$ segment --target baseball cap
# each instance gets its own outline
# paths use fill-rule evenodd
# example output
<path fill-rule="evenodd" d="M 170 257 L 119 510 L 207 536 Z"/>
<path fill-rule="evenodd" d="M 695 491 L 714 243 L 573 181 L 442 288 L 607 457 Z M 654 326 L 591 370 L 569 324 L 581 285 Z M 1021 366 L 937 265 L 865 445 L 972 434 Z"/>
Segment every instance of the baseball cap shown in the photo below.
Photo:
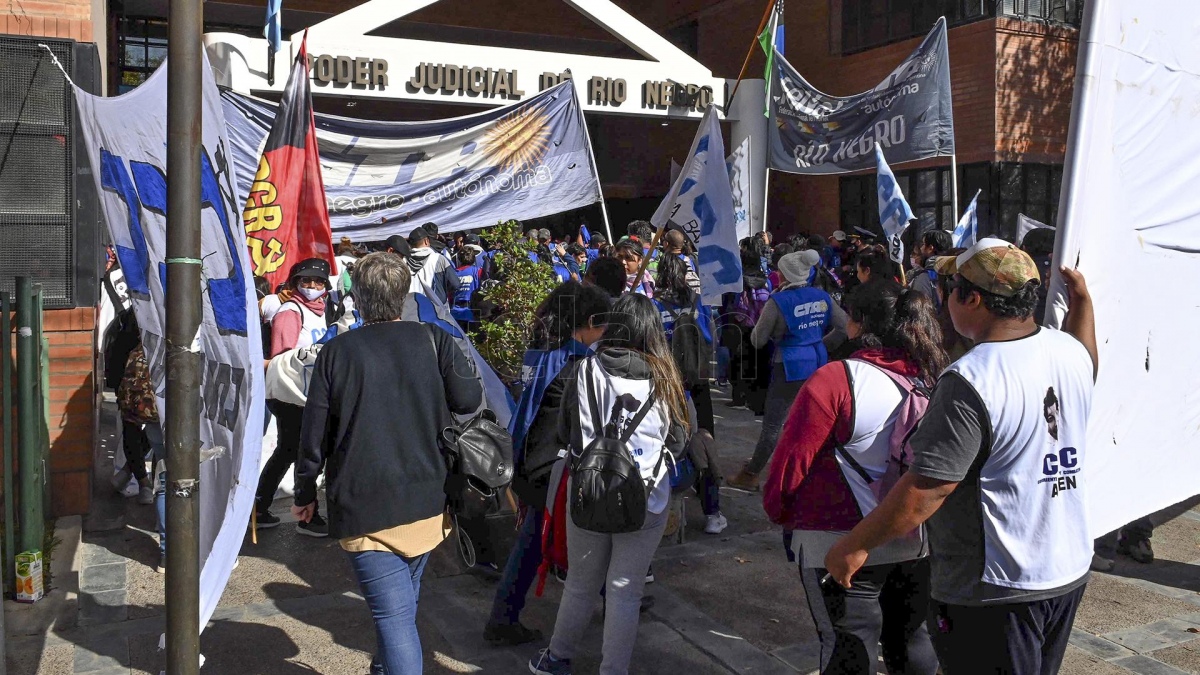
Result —
<path fill-rule="evenodd" d="M 1009 298 L 1022 290 L 1029 281 L 1042 281 L 1037 266 L 1029 255 L 1009 242 L 996 238 L 985 238 L 958 256 L 943 256 L 935 261 L 934 268 L 939 274 L 948 276 L 957 274 L 989 293 Z"/>
<path fill-rule="evenodd" d="M 847 237 L 846 233 L 841 230 L 836 230 L 831 235 L 834 240 L 839 241 L 845 241 Z"/>
<path fill-rule="evenodd" d="M 411 247 L 407 239 L 402 235 L 397 234 L 389 237 L 386 241 L 386 246 L 390 248 L 396 253 L 407 258 L 411 253 Z"/>
<path fill-rule="evenodd" d="M 424 240 L 432 238 L 428 232 L 428 231 L 419 226 L 411 231 L 408 236 L 408 241 L 409 245 L 415 248 L 417 244 Z"/>

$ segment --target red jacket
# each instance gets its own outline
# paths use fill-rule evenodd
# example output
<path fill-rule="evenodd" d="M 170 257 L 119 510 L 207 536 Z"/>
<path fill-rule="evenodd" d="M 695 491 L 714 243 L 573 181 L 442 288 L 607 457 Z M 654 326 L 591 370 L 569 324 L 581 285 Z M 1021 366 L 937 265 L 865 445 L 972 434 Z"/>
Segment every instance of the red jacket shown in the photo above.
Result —
<path fill-rule="evenodd" d="M 843 444 L 849 440 L 853 429 L 854 403 L 846 366 L 843 362 L 831 362 L 817 370 L 806 382 L 796 397 L 780 435 L 763 489 L 763 506 L 772 522 L 793 530 L 834 531 L 851 530 L 862 518 L 862 514 L 836 459 L 834 439 Z M 852 357 L 901 374 L 919 376 L 919 368 L 903 351 L 892 349 L 869 349 L 857 352 Z"/>

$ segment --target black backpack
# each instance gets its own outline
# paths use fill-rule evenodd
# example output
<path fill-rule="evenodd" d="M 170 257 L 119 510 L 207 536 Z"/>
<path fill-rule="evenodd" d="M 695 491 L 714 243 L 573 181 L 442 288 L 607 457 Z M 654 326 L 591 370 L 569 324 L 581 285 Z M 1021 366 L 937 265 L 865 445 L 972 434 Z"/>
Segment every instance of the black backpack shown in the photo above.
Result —
<path fill-rule="evenodd" d="M 440 442 L 447 466 L 447 476 L 444 486 L 450 511 L 461 519 L 477 518 L 500 513 L 506 506 L 505 495 L 514 475 L 512 439 L 507 430 L 498 424 L 495 413 L 486 409 L 463 424 L 446 427 L 441 433 Z"/>
<path fill-rule="evenodd" d="M 641 530 L 645 520 L 648 494 L 653 484 L 642 479 L 640 471 L 629 446 L 629 442 L 636 430 L 655 403 L 655 394 L 653 390 L 619 438 L 608 437 L 599 408 L 592 374 L 595 367 L 590 359 L 587 366 L 586 381 L 587 395 L 596 435 L 584 450 L 573 459 L 570 476 L 572 485 L 569 497 L 569 508 L 573 523 L 579 528 L 594 532 L 616 534 Z M 659 465 L 664 460 L 660 454 Z"/>

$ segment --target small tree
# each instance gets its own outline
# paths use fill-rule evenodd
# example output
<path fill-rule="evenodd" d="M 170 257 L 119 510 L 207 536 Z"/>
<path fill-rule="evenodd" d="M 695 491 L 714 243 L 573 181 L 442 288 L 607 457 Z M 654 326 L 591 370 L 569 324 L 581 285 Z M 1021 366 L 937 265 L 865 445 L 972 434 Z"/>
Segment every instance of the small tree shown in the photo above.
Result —
<path fill-rule="evenodd" d="M 488 229 L 489 241 L 498 246 L 492 276 L 496 283 L 480 291 L 485 300 L 497 305 L 500 313 L 494 321 L 481 323 L 473 338 L 481 354 L 506 383 L 510 384 L 519 379 L 524 355 L 535 321 L 536 310 L 557 285 L 556 276 L 549 266 L 531 260 L 528 254 L 534 250 L 534 244 L 523 238 L 520 221 L 511 220 Z"/>

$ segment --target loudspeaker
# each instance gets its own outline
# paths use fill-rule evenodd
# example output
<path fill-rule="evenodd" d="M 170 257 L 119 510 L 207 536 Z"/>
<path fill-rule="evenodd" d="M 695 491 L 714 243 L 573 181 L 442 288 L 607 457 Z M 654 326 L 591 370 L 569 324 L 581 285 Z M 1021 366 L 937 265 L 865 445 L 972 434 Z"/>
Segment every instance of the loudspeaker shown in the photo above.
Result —
<path fill-rule="evenodd" d="M 99 93 L 101 86 L 99 59 L 95 45 L 60 39 L 0 35 L 0 290 L 12 293 L 16 276 L 29 276 L 42 285 L 46 308 L 95 307 L 103 253 L 99 244 L 100 219 L 99 206 L 69 83 L 41 44 L 46 44 L 73 81 L 89 92 Z"/>

